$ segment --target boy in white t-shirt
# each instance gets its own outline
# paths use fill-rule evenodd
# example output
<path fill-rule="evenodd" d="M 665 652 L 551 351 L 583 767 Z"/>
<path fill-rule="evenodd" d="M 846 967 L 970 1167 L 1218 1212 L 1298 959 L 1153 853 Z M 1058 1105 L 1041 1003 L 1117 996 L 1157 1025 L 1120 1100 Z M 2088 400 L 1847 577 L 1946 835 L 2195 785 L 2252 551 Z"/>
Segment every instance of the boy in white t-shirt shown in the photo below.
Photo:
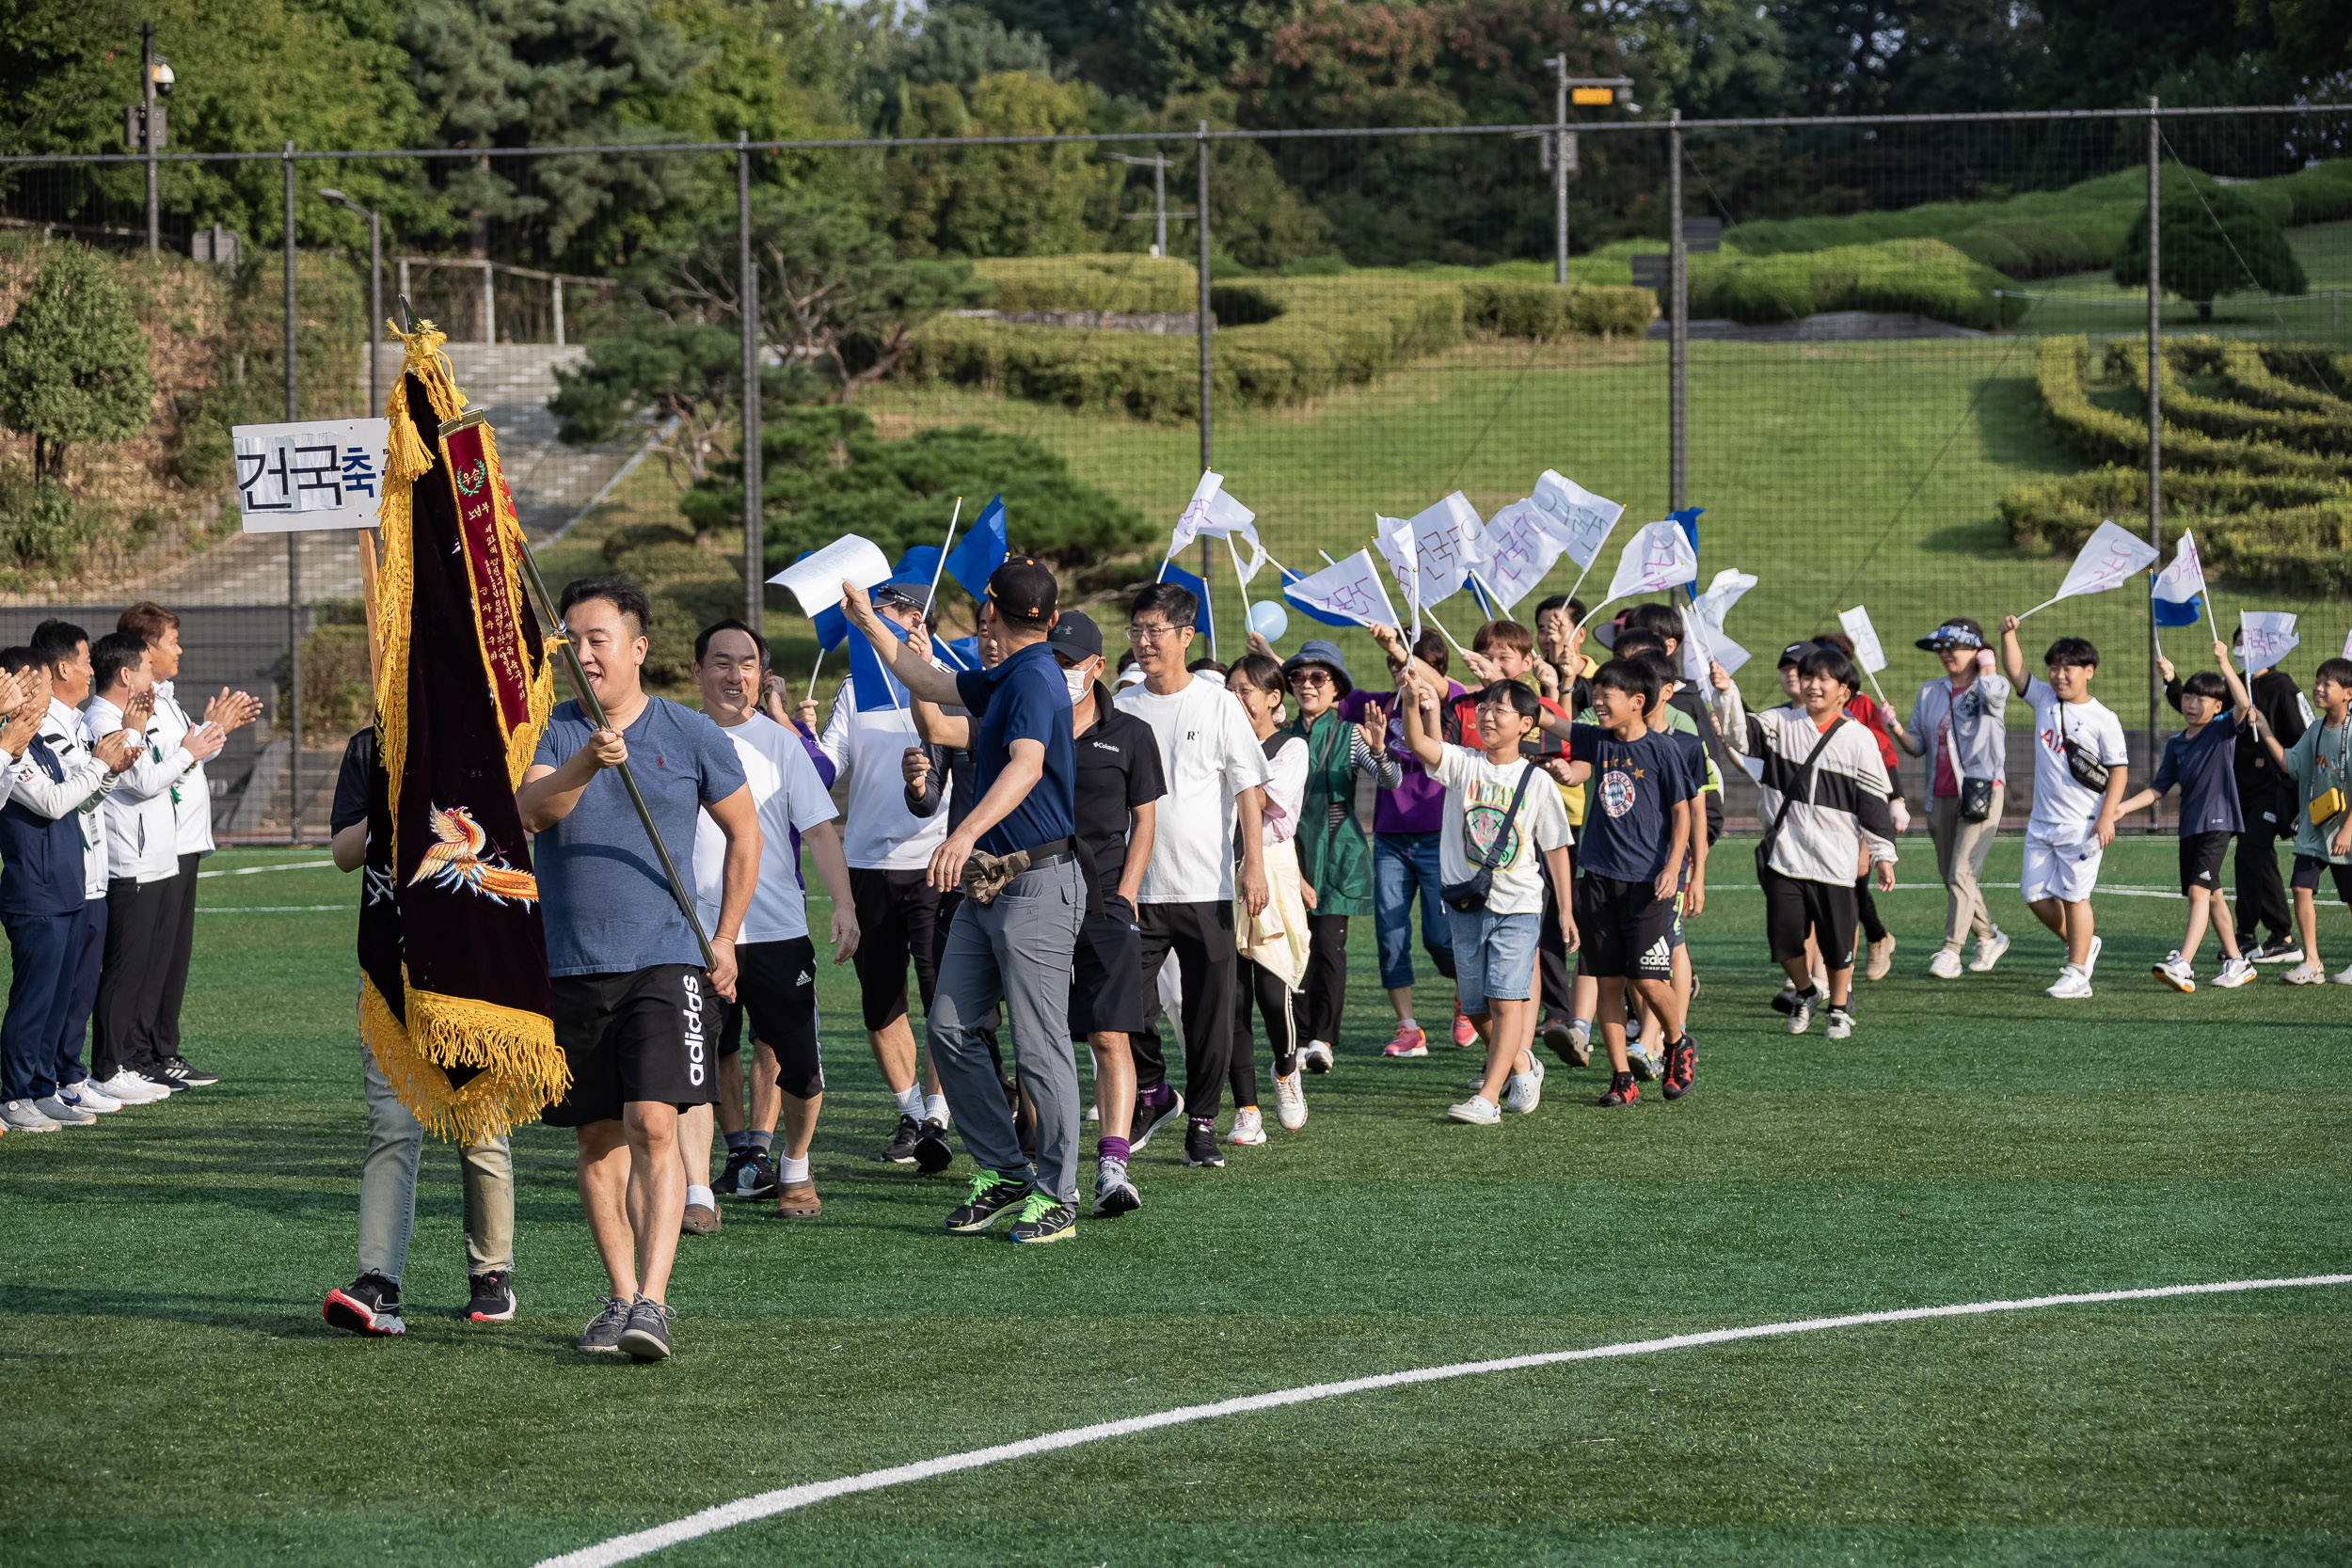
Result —
<path fill-rule="evenodd" d="M 854 956 L 860 938 L 834 805 L 801 736 L 757 709 L 769 661 L 766 642 L 740 621 L 724 620 L 701 632 L 691 671 L 706 712 L 732 743 L 750 790 L 761 832 L 760 870 L 736 946 L 737 998 L 719 1002 L 717 1106 L 693 1106 L 680 1117 L 679 1145 L 690 1182 L 685 1227 L 692 1234 L 720 1227 L 709 1172 L 716 1124 L 731 1134 L 744 1131 L 742 1038 L 748 1032 L 753 1044 L 752 1131 L 772 1134 L 781 1112 L 785 1140 L 773 1177 L 779 1216 L 815 1219 L 822 1208 L 810 1178 L 809 1154 L 824 1085 L 818 1051 L 815 963 L 794 834 L 806 848 L 832 898 L 829 935 L 836 965 Z M 692 863 L 700 916 L 707 929 L 717 925 L 727 840 L 707 811 L 698 814 Z"/>
<path fill-rule="evenodd" d="M 1144 984 L 1149 990 L 1172 951 L 1182 976 L 1186 1094 L 1178 1096 L 1167 1085 L 1165 1065 L 1149 1030 L 1131 1040 L 1138 1090 L 1130 1149 L 1141 1149 L 1159 1127 L 1189 1109 L 1184 1160 L 1189 1166 L 1220 1166 L 1225 1163 L 1213 1130 L 1230 1065 L 1237 957 L 1233 907 L 1237 892 L 1251 915 L 1263 911 L 1270 895 L 1263 859 L 1263 815 L 1270 767 L 1246 714 L 1221 685 L 1194 677 L 1185 657 L 1196 633 L 1197 599 L 1181 585 L 1160 582 L 1142 590 L 1130 611 L 1129 638 L 1146 679 L 1117 693 L 1115 706 L 1150 723 L 1157 738 L 1167 790 L 1156 810 L 1150 862 L 1137 895 Z M 1242 863 L 1237 879 L 1234 866 L 1237 831 Z"/>
<path fill-rule="evenodd" d="M 2034 791 L 2024 850 L 2021 891 L 2032 912 L 2066 944 L 2066 962 L 2047 994 L 2058 999 L 2088 999 L 2102 941 L 2096 936 L 2090 901 L 2106 847 L 2112 841 L 2126 786 L 2127 748 L 2120 718 L 2088 693 L 2100 657 L 2090 641 L 2069 637 L 2058 639 L 2044 653 L 2047 680 L 2028 677 L 2017 633 L 2019 618 L 2011 615 L 2002 625 L 2002 665 L 2010 686 L 2031 707 L 2034 717 Z"/>
<path fill-rule="evenodd" d="M 1486 866 L 1492 879 L 1482 909 L 1449 911 L 1461 1008 L 1489 1041 L 1485 1080 L 1470 1100 L 1449 1108 L 1451 1118 L 1476 1126 L 1497 1123 L 1506 1093 L 1513 1111 L 1532 1112 L 1539 1102 L 1543 1068 L 1531 1053 L 1538 1001 L 1534 994 L 1538 940 L 1543 920 L 1547 866 L 1555 886 L 1570 886 L 1566 848 L 1571 837 L 1564 802 L 1549 773 L 1520 754 L 1521 742 L 1536 734 L 1541 709 L 1534 692 L 1515 681 L 1497 680 L 1476 694 L 1477 750 L 1443 744 L 1439 728 L 1440 688 L 1416 678 L 1413 702 L 1403 705 L 1404 729 L 1413 754 L 1447 790 L 1438 845 L 1441 884 L 1452 889 Z M 1568 952 L 1580 946 L 1573 913 L 1560 904 L 1560 930 Z"/>

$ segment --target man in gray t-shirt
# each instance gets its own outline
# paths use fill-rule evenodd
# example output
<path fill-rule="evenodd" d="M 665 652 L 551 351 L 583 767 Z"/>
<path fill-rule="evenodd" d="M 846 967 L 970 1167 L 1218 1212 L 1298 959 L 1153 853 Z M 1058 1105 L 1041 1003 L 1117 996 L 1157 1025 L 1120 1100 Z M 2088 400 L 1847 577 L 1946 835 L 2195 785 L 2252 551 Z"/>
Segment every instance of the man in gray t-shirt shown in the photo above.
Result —
<path fill-rule="evenodd" d="M 669 1355 L 666 1292 L 687 1196 L 676 1138 L 679 1109 L 713 1100 L 706 1030 L 710 993 L 734 995 L 734 946 L 756 879 L 761 842 L 755 806 L 733 745 L 708 718 L 642 690 L 649 608 L 642 590 L 620 577 L 568 583 L 558 609 L 608 720 L 596 729 L 576 702 L 555 708 L 516 799 L 524 827 L 532 831 L 552 982 L 555 1037 L 567 1060 L 573 1083 L 545 1121 L 576 1129 L 580 1198 L 613 1289 L 579 1346 L 656 1361 Z M 691 853 L 699 810 L 707 808 L 727 840 L 719 920 L 709 937 L 714 960 L 709 972 L 615 768 L 626 760 L 675 864 Z"/>

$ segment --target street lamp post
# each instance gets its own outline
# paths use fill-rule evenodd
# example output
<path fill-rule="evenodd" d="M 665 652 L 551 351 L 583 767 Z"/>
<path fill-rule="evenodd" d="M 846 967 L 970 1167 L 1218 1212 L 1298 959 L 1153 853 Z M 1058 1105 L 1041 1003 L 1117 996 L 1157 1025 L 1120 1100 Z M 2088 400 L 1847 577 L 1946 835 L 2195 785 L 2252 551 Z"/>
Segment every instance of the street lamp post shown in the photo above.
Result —
<path fill-rule="evenodd" d="M 170 93 L 177 78 L 170 65 L 154 53 L 154 24 L 151 22 L 141 24 L 141 102 L 126 111 L 125 141 L 143 156 L 147 247 L 151 253 L 160 250 L 157 154 L 167 142 L 165 112 L 158 99 Z"/>
<path fill-rule="evenodd" d="M 366 406 L 373 408 L 383 393 L 380 372 L 380 352 L 383 328 L 381 227 L 380 214 L 355 202 L 339 190 L 323 188 L 316 194 L 329 203 L 365 217 L 369 227 L 370 267 L 369 356 L 370 384 Z"/>
<path fill-rule="evenodd" d="M 1113 152 L 1103 154 L 1108 159 L 1135 166 L 1151 166 L 1154 174 L 1154 207 L 1155 239 L 1152 253 L 1155 257 L 1165 258 L 1167 254 L 1167 211 L 1165 188 L 1165 174 L 1173 161 L 1164 157 L 1139 157 Z"/>
<path fill-rule="evenodd" d="M 1630 77 L 1572 77 L 1567 74 L 1567 57 L 1565 52 L 1543 62 L 1554 72 L 1555 118 L 1552 129 L 1540 134 L 1541 165 L 1553 175 L 1555 261 L 1555 284 L 1565 285 L 1568 255 L 1567 177 L 1576 168 L 1577 153 L 1575 134 L 1568 129 L 1567 111 L 1572 103 L 1580 106 L 1619 104 L 1630 113 L 1639 113 L 1639 105 L 1630 100 Z"/>

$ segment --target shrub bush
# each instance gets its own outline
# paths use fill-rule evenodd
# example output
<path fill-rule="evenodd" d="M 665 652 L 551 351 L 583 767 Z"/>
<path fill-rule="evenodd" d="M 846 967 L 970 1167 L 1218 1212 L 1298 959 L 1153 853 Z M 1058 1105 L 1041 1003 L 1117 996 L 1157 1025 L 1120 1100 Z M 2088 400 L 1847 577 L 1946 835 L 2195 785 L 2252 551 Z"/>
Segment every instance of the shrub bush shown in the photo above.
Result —
<path fill-rule="evenodd" d="M 2212 339 L 2194 339 L 2166 345 L 2162 379 L 2162 409 L 2166 420 L 2223 439 L 2260 439 L 2304 451 L 2341 455 L 2352 452 L 2352 410 L 2344 415 L 2308 409 L 2278 409 L 2203 396 L 2188 388 L 2182 379 L 2184 372 L 2202 371 L 2217 366 L 2220 344 Z M 2109 344 L 2105 356 L 2108 374 L 2121 377 L 2144 398 L 2147 387 L 2145 346 L 2119 341 Z"/>
<path fill-rule="evenodd" d="M 1574 335 L 1638 334 L 1657 313 L 1651 292 L 1627 287 L 1552 284 L 1508 280 L 1473 280 L 1461 284 L 1464 326 L 1501 337 L 1543 341 L 1559 341 Z"/>
<path fill-rule="evenodd" d="M 1692 270 L 1691 307 L 1692 317 L 1719 316 L 1752 324 L 1794 320 L 1823 311 L 1862 310 L 1908 312 L 1986 330 L 1999 325 L 1993 291 L 2006 282 L 2002 276 L 1938 240 L 1899 240 L 1882 244 L 1756 257 L 1729 256 L 1709 266 Z"/>
<path fill-rule="evenodd" d="M 2036 379 L 2046 411 L 2062 440 L 2081 460 L 2095 464 L 2145 462 L 2147 441 L 2146 422 L 2092 404 L 2083 384 L 2090 356 L 2087 339 L 2077 336 L 2045 338 L 2036 345 Z M 2222 439 L 2167 422 L 2161 436 L 2167 467 L 2328 477 L 2339 473 L 2342 466 L 2327 456 L 2294 451 L 2268 441 Z"/>
<path fill-rule="evenodd" d="M 994 309 L 1006 312 L 1076 310 L 1152 313 L 1186 312 L 1197 309 L 1196 269 L 1186 261 L 1140 254 L 1080 254 L 1064 256 L 984 260 L 974 262 L 974 276 L 995 286 Z"/>

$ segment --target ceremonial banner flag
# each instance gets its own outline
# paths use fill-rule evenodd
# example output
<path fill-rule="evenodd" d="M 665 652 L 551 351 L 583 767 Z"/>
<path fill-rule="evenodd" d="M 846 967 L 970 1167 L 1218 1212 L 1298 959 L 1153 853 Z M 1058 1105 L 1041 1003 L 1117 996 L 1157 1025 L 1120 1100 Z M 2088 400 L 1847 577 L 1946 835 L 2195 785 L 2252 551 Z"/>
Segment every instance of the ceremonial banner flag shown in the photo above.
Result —
<path fill-rule="evenodd" d="M 941 563 L 941 547 L 930 546 L 915 546 L 906 550 L 891 569 L 890 581 L 932 581 L 938 573 Z"/>
<path fill-rule="evenodd" d="M 1645 526 L 1624 547 L 1608 594 L 1600 603 L 1605 604 L 1635 594 L 1661 591 L 1697 579 L 1696 555 L 1681 527 L 1670 518 Z"/>
<path fill-rule="evenodd" d="M 2249 675 L 2252 672 L 2275 666 L 2300 643 L 2296 628 L 2297 615 L 2287 612 L 2242 612 L 2240 616 L 2240 656 L 2244 669 Z"/>
<path fill-rule="evenodd" d="M 2352 632 L 2347 632 L 2342 657 L 2352 660 Z"/>
<path fill-rule="evenodd" d="M 465 406 L 437 351 L 444 336 L 428 322 L 405 338 L 404 373 L 388 393 L 389 463 L 379 519 L 383 545 L 374 618 L 382 654 L 375 683 L 378 768 L 372 781 L 363 899 L 358 931 L 360 1033 L 402 1103 L 437 1136 L 464 1142 L 534 1118 L 568 1087 L 568 1068 L 553 1038 L 548 962 L 535 879 L 515 797 L 553 703 L 549 643 L 523 589 L 518 561 L 527 545 L 515 515 L 491 428 Z"/>
<path fill-rule="evenodd" d="M 1486 589 L 1508 612 L 1544 579 L 1566 546 L 1549 529 L 1533 496 L 1503 507 L 1474 539 L 1469 565 L 1474 576 L 1471 587 Z"/>
<path fill-rule="evenodd" d="M 988 580 L 1009 557 L 1007 523 L 1002 496 L 993 498 L 963 537 L 946 557 L 945 568 L 977 601 L 986 599 Z"/>
<path fill-rule="evenodd" d="M 1589 569 L 1624 510 L 1623 506 L 1586 491 L 1555 471 L 1548 468 L 1539 478 L 1534 494 L 1528 499 L 1541 517 L 1547 531 L 1559 540 L 1566 556 L 1581 570 Z"/>
<path fill-rule="evenodd" d="M 1303 612 L 1324 624 L 1337 626 L 1385 626 L 1402 630 L 1381 581 L 1379 569 L 1367 550 L 1360 550 L 1308 578 L 1285 570 L 1284 599 Z"/>
<path fill-rule="evenodd" d="M 2152 607 L 2156 626 L 2170 627 L 2192 626 L 2202 616 L 2206 586 L 2201 570 L 2201 565 L 2191 533 L 2185 531 L 2177 541 L 2174 560 L 2154 576 L 2152 587 Z"/>
<path fill-rule="evenodd" d="M 2104 521 L 2089 539 L 2056 596 L 2021 614 L 2020 620 L 2067 597 L 2109 591 L 2152 565 L 2160 552 L 2145 541 L 2109 520 Z"/>
<path fill-rule="evenodd" d="M 1223 476 L 1208 470 L 1203 475 L 1173 531 L 1169 556 L 1200 536 L 1222 537 L 1238 532 L 1255 542 L 1254 512 L 1222 490 Z"/>
<path fill-rule="evenodd" d="M 1478 513 L 1458 490 L 1406 522 L 1381 517 L 1376 543 L 1401 584 L 1409 579 L 1416 584 L 1415 594 L 1419 608 L 1434 607 L 1463 588 L 1469 568 L 1470 543 L 1481 528 Z M 1396 531 L 1410 529 L 1410 548 Z"/>

